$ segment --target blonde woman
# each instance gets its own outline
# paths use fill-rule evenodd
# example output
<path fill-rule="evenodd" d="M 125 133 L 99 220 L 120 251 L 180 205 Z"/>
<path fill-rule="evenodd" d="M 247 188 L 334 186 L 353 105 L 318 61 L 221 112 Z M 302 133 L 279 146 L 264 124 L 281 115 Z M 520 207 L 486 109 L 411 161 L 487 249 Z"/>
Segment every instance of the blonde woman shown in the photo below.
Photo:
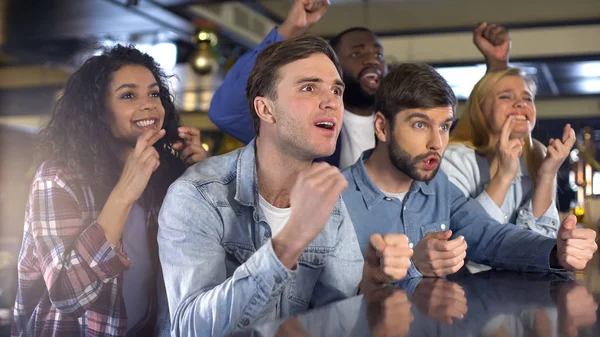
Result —
<path fill-rule="evenodd" d="M 555 237 L 560 223 L 555 201 L 557 171 L 568 155 L 575 141 L 575 133 L 568 123 L 564 128 L 562 137 L 550 140 L 547 148 L 538 141 L 531 138 L 531 133 L 536 121 L 536 110 L 534 99 L 536 92 L 536 84 L 519 69 L 511 68 L 488 73 L 476 84 L 467 102 L 465 110 L 450 137 L 450 144 L 445 152 L 441 167 L 452 182 L 468 196 L 477 199 L 489 214 L 500 223 L 514 223 L 523 228 L 529 229 L 549 237 Z"/>

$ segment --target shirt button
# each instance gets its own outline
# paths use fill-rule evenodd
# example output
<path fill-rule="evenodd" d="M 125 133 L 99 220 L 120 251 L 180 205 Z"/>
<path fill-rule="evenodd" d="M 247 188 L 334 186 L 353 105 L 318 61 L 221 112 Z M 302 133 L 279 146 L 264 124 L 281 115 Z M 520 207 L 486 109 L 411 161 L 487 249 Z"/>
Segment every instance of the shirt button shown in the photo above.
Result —
<path fill-rule="evenodd" d="M 414 245 L 413 243 L 409 243 L 409 245 L 408 245 L 410 249 L 412 249 Z"/>
<path fill-rule="evenodd" d="M 266 231 L 264 235 L 266 239 L 267 238 L 270 238 L 271 236 L 271 232 L 270 231 Z"/>
<path fill-rule="evenodd" d="M 242 318 L 241 324 L 245 327 L 249 325 L 250 324 L 250 320 L 248 318 L 244 318 L 243 320 Z"/>
<path fill-rule="evenodd" d="M 392 199 L 388 197 L 384 197 L 384 200 L 389 201 L 393 200 Z"/>
<path fill-rule="evenodd" d="M 275 277 L 274 275 L 274 281 L 278 284 L 282 283 L 282 279 L 281 277 L 276 275 Z"/>
<path fill-rule="evenodd" d="M 441 225 L 441 229 L 444 230 L 446 229 L 446 225 L 442 223 Z"/>

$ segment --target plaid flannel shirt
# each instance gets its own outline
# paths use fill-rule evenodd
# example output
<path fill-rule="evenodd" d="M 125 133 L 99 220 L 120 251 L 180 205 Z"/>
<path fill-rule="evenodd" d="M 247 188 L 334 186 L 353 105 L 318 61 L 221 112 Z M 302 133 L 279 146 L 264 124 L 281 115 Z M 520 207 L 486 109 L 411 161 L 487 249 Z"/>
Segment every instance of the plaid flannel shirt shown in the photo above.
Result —
<path fill-rule="evenodd" d="M 100 210 L 95 203 L 91 188 L 76 176 L 67 172 L 48 160 L 39 169 L 33 182 L 26 211 L 23 242 L 18 261 L 18 287 L 12 325 L 12 336 L 126 336 L 126 325 L 125 305 L 122 295 L 122 273 L 129 267 L 129 260 L 120 247 L 115 247 L 107 241 L 103 230 L 96 222 Z"/>

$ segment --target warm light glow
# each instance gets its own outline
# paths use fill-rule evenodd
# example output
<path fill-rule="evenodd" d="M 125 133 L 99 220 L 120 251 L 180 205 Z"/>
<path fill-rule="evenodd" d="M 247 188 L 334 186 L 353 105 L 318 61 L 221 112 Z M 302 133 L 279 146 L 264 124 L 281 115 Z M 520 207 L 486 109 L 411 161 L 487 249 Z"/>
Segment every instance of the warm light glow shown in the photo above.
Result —
<path fill-rule="evenodd" d="M 205 67 L 207 64 L 208 63 L 206 57 L 202 56 L 199 56 L 194 60 L 196 67 L 201 68 Z"/>
<path fill-rule="evenodd" d="M 580 217 L 584 215 L 584 207 L 578 205 L 574 208 L 573 212 L 576 216 Z"/>
<path fill-rule="evenodd" d="M 206 143 L 202 143 L 202 148 L 203 146 L 204 150 L 208 152 L 209 150 L 209 145 Z"/>
<path fill-rule="evenodd" d="M 592 170 L 591 165 L 587 164 L 585 167 L 585 178 L 586 182 L 585 191 L 585 196 L 590 196 L 592 193 Z"/>
<path fill-rule="evenodd" d="M 200 33 L 199 31 L 198 38 L 200 41 L 207 40 L 211 37 L 210 36 L 208 33 L 201 31 Z"/>
<path fill-rule="evenodd" d="M 581 161 L 577 163 L 577 184 L 579 185 L 583 185 L 584 181 L 583 170 L 583 164 Z"/>
<path fill-rule="evenodd" d="M 186 111 L 195 111 L 196 109 L 197 96 L 195 92 L 191 91 L 190 91 L 183 93 L 182 106 L 183 110 Z"/>

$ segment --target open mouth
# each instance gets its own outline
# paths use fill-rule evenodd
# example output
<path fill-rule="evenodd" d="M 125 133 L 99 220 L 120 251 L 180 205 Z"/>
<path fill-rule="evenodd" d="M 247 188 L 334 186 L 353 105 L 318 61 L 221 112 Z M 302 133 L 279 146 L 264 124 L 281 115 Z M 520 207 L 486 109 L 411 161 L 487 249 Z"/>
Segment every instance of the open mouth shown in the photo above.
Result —
<path fill-rule="evenodd" d="M 157 127 L 158 119 L 154 118 L 147 118 L 143 119 L 137 120 L 131 122 L 139 128 L 146 129 L 152 129 Z"/>
<path fill-rule="evenodd" d="M 426 158 L 423 162 L 426 169 L 432 169 L 436 168 L 440 160 L 438 157 L 434 156 L 429 156 L 431 157 Z"/>
<path fill-rule="evenodd" d="M 360 80 L 362 84 L 371 89 L 377 89 L 380 83 L 380 77 L 377 73 L 373 72 L 368 72 L 362 76 Z"/>
<path fill-rule="evenodd" d="M 334 130 L 336 125 L 337 124 L 333 121 L 329 120 L 327 121 L 317 121 L 314 125 L 314 126 L 327 130 Z"/>
<path fill-rule="evenodd" d="M 510 116 L 513 116 L 516 121 L 527 121 L 528 119 L 525 115 L 519 114 L 510 114 Z"/>

